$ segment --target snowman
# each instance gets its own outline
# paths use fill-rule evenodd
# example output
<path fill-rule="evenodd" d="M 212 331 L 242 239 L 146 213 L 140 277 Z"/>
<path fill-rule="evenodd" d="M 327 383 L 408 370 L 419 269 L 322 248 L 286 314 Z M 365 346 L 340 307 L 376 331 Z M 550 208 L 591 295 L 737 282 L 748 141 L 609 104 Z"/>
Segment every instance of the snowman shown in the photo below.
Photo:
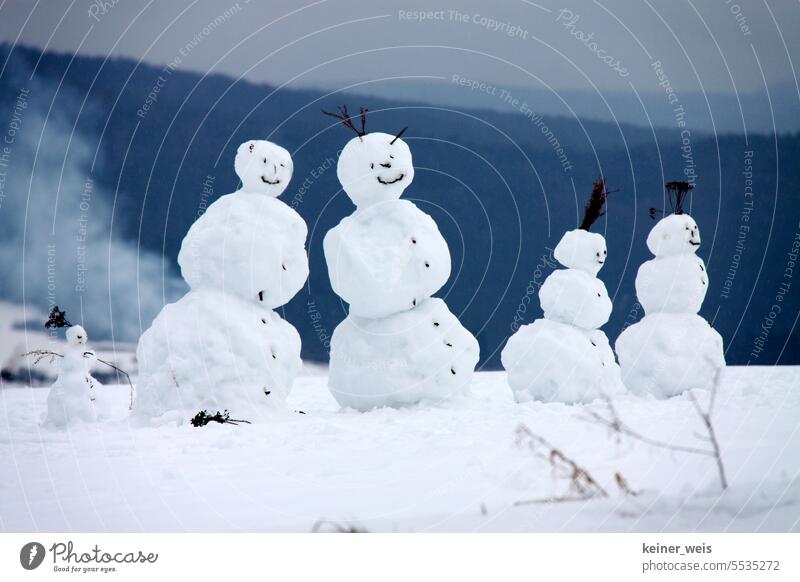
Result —
<path fill-rule="evenodd" d="M 242 183 L 241 189 L 217 199 L 191 227 L 183 241 L 178 258 L 182 275 L 191 289 L 181 300 L 164 308 L 140 339 L 137 349 L 140 377 L 134 413 L 141 418 L 183 422 L 202 409 L 229 410 L 238 415 L 258 416 L 263 411 L 282 409 L 300 367 L 300 338 L 295 328 L 273 311 L 290 300 L 302 287 L 309 273 L 305 245 L 307 225 L 295 211 L 277 198 L 285 191 L 293 172 L 292 158 L 287 150 L 268 141 L 251 140 L 238 147 L 234 167 Z"/>
<path fill-rule="evenodd" d="M 673 213 L 660 220 L 648 234 L 647 247 L 655 257 L 641 265 L 635 282 L 638 300 L 645 310 L 645 318 L 623 330 L 615 345 L 619 359 L 625 385 L 633 392 L 643 395 L 648 394 L 658 398 L 668 398 L 693 388 L 711 389 L 718 370 L 725 366 L 722 337 L 698 314 L 708 288 L 708 278 L 704 262 L 696 254 L 701 242 L 698 225 L 683 209 L 683 204 L 692 186 L 685 182 L 670 182 L 666 186 L 671 203 L 674 195 Z"/>
<path fill-rule="evenodd" d="M 343 106 L 335 117 L 357 134 L 343 149 L 338 160 L 337 175 L 345 192 L 356 206 L 356 210 L 326 234 L 323 244 L 332 289 L 349 305 L 349 315 L 334 331 L 331 343 L 329 385 L 331 392 L 340 405 L 363 411 L 382 406 L 401 407 L 424 401 L 441 401 L 466 391 L 479 356 L 478 341 L 464 328 L 442 300 L 430 297 L 445 284 L 450 275 L 451 261 L 448 247 L 435 222 L 410 201 L 398 199 L 415 177 L 410 148 L 400 137 L 406 129 L 395 135 L 365 132 L 366 110 L 361 109 L 359 130 Z"/>
<path fill-rule="evenodd" d="M 95 422 L 97 417 L 94 405 L 96 387 L 102 385 L 90 375 L 90 370 L 97 360 L 95 352 L 87 346 L 88 337 L 84 328 L 79 325 L 69 326 L 66 332 L 67 345 L 63 357 L 59 362 L 59 373 L 48 394 L 46 423 L 56 427 L 65 427 L 78 422 Z"/>
<path fill-rule="evenodd" d="M 605 285 L 596 276 L 606 260 L 607 252 L 604 236 L 588 231 L 594 221 L 602 215 L 607 196 L 605 181 L 601 178 L 595 184 L 580 228 L 566 232 L 554 250 L 554 258 L 567 269 L 555 270 L 544 282 L 539 292 L 540 303 L 545 317 L 523 327 L 510 337 L 501 355 L 501 361 L 508 374 L 508 381 L 517 402 L 535 400 L 571 403 L 592 401 L 596 398 L 612 396 L 623 390 L 619 369 L 605 333 L 598 329 L 608 321 L 612 307 Z"/>

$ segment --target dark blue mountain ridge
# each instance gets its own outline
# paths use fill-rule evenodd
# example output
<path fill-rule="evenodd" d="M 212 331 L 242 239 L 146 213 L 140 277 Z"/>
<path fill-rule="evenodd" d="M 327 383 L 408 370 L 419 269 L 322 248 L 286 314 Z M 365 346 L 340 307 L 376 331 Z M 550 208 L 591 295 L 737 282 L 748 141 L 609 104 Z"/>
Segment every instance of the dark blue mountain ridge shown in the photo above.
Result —
<path fill-rule="evenodd" d="M 308 223 L 311 275 L 307 286 L 281 312 L 301 332 L 305 359 L 326 361 L 328 338 L 347 310 L 330 288 L 322 248 L 322 236 L 355 208 L 340 190 L 335 171 L 336 155 L 351 135 L 319 112 L 345 103 L 370 107 L 368 129 L 394 132 L 407 125 L 406 139 L 413 150 L 417 177 L 404 195 L 434 217 L 450 246 L 454 273 L 439 294 L 480 341 L 484 368 L 499 368 L 499 353 L 512 330 L 541 316 L 536 291 L 553 266 L 549 253 L 566 229 L 576 228 L 593 181 L 602 174 L 618 192 L 612 195 L 607 214 L 593 227 L 608 240 L 609 259 L 601 275 L 614 299 L 614 313 L 605 328 L 612 342 L 623 328 L 643 316 L 635 300 L 634 279 L 639 265 L 650 257 L 644 242 L 652 223 L 647 209 L 663 206 L 663 183 L 694 173 L 697 185 L 689 205 L 705 239 L 699 253 L 709 266 L 710 288 L 702 313 L 725 338 L 728 361 L 733 364 L 800 364 L 800 336 L 796 326 L 800 304 L 800 286 L 791 279 L 800 219 L 800 135 L 725 135 L 715 139 L 696 133 L 684 144 L 678 131 L 571 119 L 429 106 L 410 101 L 376 99 L 254 84 L 222 76 L 172 71 L 132 61 L 47 53 L 7 45 L 0 47 L 0 61 L 9 61 L 1 78 L 0 107 L 9 118 L 21 86 L 36 86 L 28 99 L 31 110 L 46 112 L 75 133 L 53 138 L 46 146 L 65 149 L 79 138 L 98 161 L 85 168 L 97 191 L 114 203 L 105 227 L 133 248 L 165 255 L 168 267 L 157 272 L 115 272 L 132 290 L 125 304 L 137 311 L 135 331 L 107 330 L 130 341 L 149 324 L 153 309 L 143 310 L 135 291 L 145 283 L 158 285 L 160 304 L 180 296 L 175 258 L 185 231 L 207 204 L 238 187 L 232 161 L 238 143 L 256 137 L 274 140 L 293 152 L 296 176 L 282 199 L 296 208 Z M 0 280 L 0 297 L 45 304 L 48 297 L 17 280 Z M 58 285 L 54 297 L 68 307 L 77 303 L 73 285 Z M 14 240 L 5 228 L 0 234 L 7 249 L 34 243 L 29 239 Z M 65 196 L 79 196 L 82 184 L 61 186 Z M 12 217 L 0 205 L 0 227 Z M 107 260 L 116 265 L 117 247 L 112 245 Z M 753 196 L 746 196 L 746 179 L 752 180 Z M 36 167 L 36 172 L 59 170 Z"/>

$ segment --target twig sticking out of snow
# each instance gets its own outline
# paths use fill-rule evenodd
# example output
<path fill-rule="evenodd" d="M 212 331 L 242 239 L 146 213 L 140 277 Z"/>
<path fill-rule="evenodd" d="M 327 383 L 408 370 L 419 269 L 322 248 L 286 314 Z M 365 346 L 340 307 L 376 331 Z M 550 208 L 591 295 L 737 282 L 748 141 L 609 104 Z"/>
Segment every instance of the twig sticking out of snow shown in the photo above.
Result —
<path fill-rule="evenodd" d="M 679 445 L 651 438 L 632 429 L 624 423 L 615 408 L 611 399 L 606 396 L 605 401 L 609 414 L 608 418 L 594 411 L 589 411 L 590 420 L 608 428 L 618 436 L 623 435 L 640 441 L 652 446 L 678 452 L 708 456 L 714 458 L 716 462 L 721 486 L 724 492 L 728 487 L 728 483 L 720 448 L 711 418 L 716 397 L 721 369 L 717 369 L 709 400 L 708 408 L 703 410 L 693 393 L 689 391 L 688 396 L 706 429 L 708 436 L 696 435 L 701 439 L 709 443 L 711 448 L 704 448 Z"/>
<path fill-rule="evenodd" d="M 636 491 L 632 489 L 625 478 L 618 472 L 614 474 L 614 479 L 617 486 L 622 493 L 628 496 L 638 496 L 640 493 L 640 491 Z"/>
<path fill-rule="evenodd" d="M 569 490 L 567 494 L 548 498 L 517 501 L 515 506 L 530 504 L 581 501 L 597 498 L 607 498 L 608 494 L 589 472 L 548 442 L 542 437 L 534 433 L 524 424 L 520 424 L 516 431 L 516 446 L 526 446 L 537 456 L 549 462 L 556 477 L 564 478 L 569 480 Z"/>
<path fill-rule="evenodd" d="M 715 403 L 721 368 L 716 371 L 707 410 L 703 410 L 692 392 L 689 392 L 689 397 L 693 404 L 697 413 L 701 418 L 708 434 L 705 438 L 711 446 L 711 452 L 716 462 L 720 481 L 723 491 L 728 488 L 728 484 L 720 447 L 716 435 L 711 419 L 714 403 Z"/>
<path fill-rule="evenodd" d="M 321 519 L 316 522 L 312 528 L 311 533 L 368 533 L 368 530 L 364 527 L 358 524 L 350 523 L 350 524 Z"/>
<path fill-rule="evenodd" d="M 205 426 L 211 422 L 216 422 L 222 424 L 230 424 L 237 425 L 241 423 L 251 424 L 250 421 L 239 419 L 231 419 L 228 410 L 221 412 L 217 411 L 216 413 L 212 414 L 205 410 L 202 410 L 195 415 L 190 421 L 193 427 L 199 427 Z"/>

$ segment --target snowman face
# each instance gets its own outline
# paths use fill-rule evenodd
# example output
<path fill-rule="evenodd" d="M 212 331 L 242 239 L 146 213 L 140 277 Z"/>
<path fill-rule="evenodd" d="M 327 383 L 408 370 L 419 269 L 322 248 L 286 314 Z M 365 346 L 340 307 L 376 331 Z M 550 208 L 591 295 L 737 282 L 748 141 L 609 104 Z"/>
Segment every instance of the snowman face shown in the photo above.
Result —
<path fill-rule="evenodd" d="M 698 226 L 691 216 L 684 214 L 673 214 L 664 218 L 656 224 L 649 234 L 647 240 L 647 245 L 650 251 L 657 257 L 696 252 L 701 243 Z"/>
<path fill-rule="evenodd" d="M 66 333 L 66 337 L 69 344 L 75 346 L 79 346 L 84 345 L 88 342 L 88 337 L 86 332 L 83 327 L 79 325 L 75 325 L 67 329 Z"/>
<path fill-rule="evenodd" d="M 265 194 L 274 197 L 280 196 L 289 184 L 293 173 L 293 165 L 291 156 L 287 150 L 269 141 L 257 140 L 251 140 L 240 145 L 235 160 L 235 170 L 242 183 L 242 191 Z"/>
<path fill-rule="evenodd" d="M 340 155 L 337 167 L 338 178 L 347 194 L 358 207 L 364 207 L 377 202 L 382 202 L 399 198 L 413 179 L 414 171 L 410 149 L 404 141 L 391 135 L 383 133 L 370 133 L 358 138 L 353 138 L 345 147 Z"/>
<path fill-rule="evenodd" d="M 604 236 L 581 229 L 575 229 L 564 234 L 561 240 L 554 250 L 554 257 L 565 267 L 583 271 L 593 276 L 597 274 L 604 264 L 607 257 L 607 250 Z"/>

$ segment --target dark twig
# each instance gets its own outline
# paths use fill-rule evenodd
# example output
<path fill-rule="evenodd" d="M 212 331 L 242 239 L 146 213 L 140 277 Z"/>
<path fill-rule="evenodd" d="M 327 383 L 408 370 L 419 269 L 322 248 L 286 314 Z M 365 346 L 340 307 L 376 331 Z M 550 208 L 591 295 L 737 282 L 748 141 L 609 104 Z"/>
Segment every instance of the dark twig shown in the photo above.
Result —
<path fill-rule="evenodd" d="M 684 213 L 683 206 L 687 198 L 690 191 L 694 189 L 694 185 L 685 181 L 672 181 L 665 184 L 665 188 L 671 211 L 661 210 L 651 207 L 649 211 L 650 218 L 655 219 L 657 215 L 666 216 L 671 213 L 680 215 Z"/>
<path fill-rule="evenodd" d="M 516 442 L 518 446 L 526 446 L 536 455 L 548 461 L 552 468 L 555 476 L 569 479 L 569 490 L 567 494 L 548 498 L 517 501 L 515 505 L 577 501 L 608 497 L 608 493 L 599 484 L 589 472 L 548 442 L 542 437 L 534 433 L 524 424 L 520 424 L 516 431 Z"/>
<path fill-rule="evenodd" d="M 42 360 L 50 356 L 50 363 L 53 363 L 55 361 L 55 357 L 65 357 L 59 353 L 46 350 L 34 350 L 29 352 L 22 354 L 22 357 L 34 356 L 35 358 L 33 363 L 36 365 Z"/>
<path fill-rule="evenodd" d="M 216 422 L 222 424 L 230 424 L 237 425 L 241 423 L 250 424 L 250 421 L 239 419 L 231 419 L 227 409 L 223 412 L 216 411 L 213 415 L 206 410 L 202 410 L 195 415 L 189 422 L 195 427 L 200 427 L 205 426 L 211 422 Z"/>
<path fill-rule="evenodd" d="M 97 361 L 108 366 L 112 368 L 119 373 L 125 376 L 129 384 L 130 390 L 130 399 L 129 410 L 133 410 L 134 394 L 134 388 L 129 374 L 120 368 L 110 362 L 97 358 Z"/>
<path fill-rule="evenodd" d="M 606 182 L 605 178 L 601 177 L 594 184 L 588 201 L 585 206 L 584 216 L 581 224 L 579 228 L 583 230 L 589 231 L 593 223 L 598 219 L 605 214 L 604 207 L 607 201 L 608 194 L 616 192 L 619 190 L 609 191 L 606 188 Z"/>
<path fill-rule="evenodd" d="M 347 105 L 338 106 L 338 113 L 329 112 L 323 109 L 322 113 L 340 120 L 343 125 L 355 132 L 358 137 L 361 138 L 366 134 L 365 126 L 366 122 L 366 115 L 369 110 L 361 106 L 359 114 L 361 126 L 360 130 L 356 127 L 347 109 Z"/>
<path fill-rule="evenodd" d="M 408 128 L 408 126 L 407 126 L 402 129 L 395 136 L 390 142 L 390 144 L 394 144 L 396 140 L 400 138 Z"/>

